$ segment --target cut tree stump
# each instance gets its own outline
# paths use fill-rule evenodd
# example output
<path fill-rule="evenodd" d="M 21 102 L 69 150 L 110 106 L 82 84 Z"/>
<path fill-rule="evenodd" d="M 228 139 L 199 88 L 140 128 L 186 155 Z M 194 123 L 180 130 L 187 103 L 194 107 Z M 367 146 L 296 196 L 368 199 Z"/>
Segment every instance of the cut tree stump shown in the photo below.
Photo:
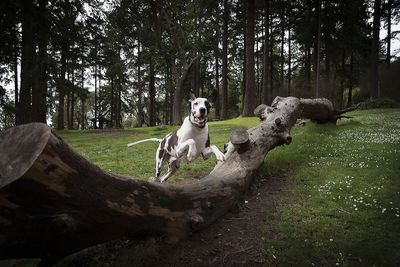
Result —
<path fill-rule="evenodd" d="M 231 142 L 227 145 L 226 161 L 217 164 L 210 174 L 194 184 L 179 185 L 154 183 L 122 176 L 107 171 L 90 162 L 67 144 L 45 124 L 35 123 L 18 126 L 0 134 L 0 259 L 40 257 L 43 265 L 50 265 L 70 254 L 96 244 L 124 237 L 130 238 L 151 233 L 160 233 L 165 235 L 172 241 L 178 241 L 193 232 L 206 227 L 239 203 L 252 180 L 253 174 L 263 164 L 266 154 L 274 147 L 291 142 L 290 130 L 298 118 L 309 118 L 319 122 L 336 122 L 340 111 L 335 111 L 331 102 L 326 99 L 300 99 L 293 97 L 277 97 L 270 107 L 261 104 L 254 112 L 263 120 L 260 124 L 246 131 L 234 131 L 231 136 Z"/>

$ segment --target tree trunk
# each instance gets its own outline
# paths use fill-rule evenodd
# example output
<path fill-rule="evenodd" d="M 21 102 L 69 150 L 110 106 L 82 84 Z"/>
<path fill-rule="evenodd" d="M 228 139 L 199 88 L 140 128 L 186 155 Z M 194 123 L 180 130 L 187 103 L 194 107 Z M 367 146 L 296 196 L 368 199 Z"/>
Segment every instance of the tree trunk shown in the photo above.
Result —
<path fill-rule="evenodd" d="M 215 86 L 218 93 L 218 97 L 217 98 L 214 102 L 215 112 L 216 118 L 221 118 L 221 105 L 220 88 L 219 75 L 220 77 L 219 70 L 219 46 L 219 41 L 218 36 L 217 38 L 215 50 Z M 219 35 L 219 30 L 217 30 L 217 36 Z"/>
<path fill-rule="evenodd" d="M 85 115 L 85 99 L 83 96 L 81 99 L 81 130 L 84 130 L 86 127 L 85 120 L 86 122 Z"/>
<path fill-rule="evenodd" d="M 31 94 L 32 92 L 31 99 L 31 122 L 40 122 L 38 116 L 39 112 L 40 100 L 40 94 L 39 78 L 40 76 L 39 71 L 40 73 L 39 66 L 39 57 L 37 53 L 35 52 L 33 56 L 32 83 Z"/>
<path fill-rule="evenodd" d="M 71 111 L 70 116 L 70 124 L 69 129 L 74 129 L 74 118 L 75 108 L 74 110 L 75 106 L 75 95 L 74 90 L 72 90 L 71 95 L 71 106 L 70 113 Z"/>
<path fill-rule="evenodd" d="M 19 55 L 18 49 L 18 45 L 16 45 L 14 53 L 14 62 L 13 66 L 14 76 L 14 95 L 15 101 L 14 99 L 15 105 L 14 103 L 16 110 L 17 110 L 19 99 L 19 95 L 18 78 L 18 53 Z M 19 116 L 18 114 L 15 115 Z"/>
<path fill-rule="evenodd" d="M 263 53 L 263 65 L 262 84 L 262 88 L 261 93 L 262 91 L 261 102 L 264 103 L 268 103 L 268 77 L 269 57 L 268 55 L 269 51 L 269 6 L 270 0 L 265 0 L 265 16 L 264 14 L 265 22 L 264 42 Z"/>
<path fill-rule="evenodd" d="M 111 103 L 110 118 L 110 125 L 109 127 L 113 128 L 115 124 L 114 125 L 115 119 L 115 111 L 114 90 L 114 74 L 112 74 L 111 79 L 111 92 L 110 99 Z"/>
<path fill-rule="evenodd" d="M 287 94 L 290 95 L 291 95 L 291 70 L 292 66 L 291 61 L 292 56 L 291 51 L 291 30 L 289 26 L 288 28 L 288 87 Z"/>
<path fill-rule="evenodd" d="M 306 83 L 307 83 L 306 85 L 308 90 L 311 90 L 311 52 L 311 48 L 309 44 L 306 44 L 306 49 L 305 54 L 306 60 L 305 65 Z"/>
<path fill-rule="evenodd" d="M 391 54 L 391 22 L 392 10 L 393 0 L 388 0 L 387 7 L 387 45 L 386 62 L 388 68 L 390 66 Z"/>
<path fill-rule="evenodd" d="M 124 237 L 131 237 L 152 233 L 161 233 L 167 235 L 171 241 L 177 241 L 193 232 L 205 228 L 233 207 L 239 203 L 251 182 L 253 175 L 262 164 L 267 153 L 276 146 L 291 143 L 290 129 L 299 117 L 310 118 L 319 122 L 332 121 L 339 113 L 334 110 L 331 102 L 326 99 L 301 99 L 290 97 L 285 98 L 277 97 L 269 108 L 263 104 L 256 108 L 255 113 L 263 120 L 259 125 L 248 130 L 234 130 L 231 135 L 231 142 L 227 145 L 226 160 L 217 164 L 213 171 L 197 183 L 182 185 L 162 184 L 121 176 L 102 169 L 89 161 L 70 147 L 45 124 L 34 123 L 12 128 L 0 135 L 0 149 L 8 152 L 0 154 L 0 235 L 0 258 L 42 257 L 43 265 L 49 265 L 72 253 L 92 245 Z M 9 162 L 13 162 L 13 168 L 9 168 Z"/>
<path fill-rule="evenodd" d="M 68 47 L 65 45 L 63 45 L 61 53 L 61 71 L 59 79 L 58 90 L 59 97 L 58 112 L 57 129 L 60 130 L 64 129 L 64 107 L 65 89 L 66 91 L 65 84 L 66 86 L 65 79 L 66 69 L 67 51 Z"/>
<path fill-rule="evenodd" d="M 316 65 L 315 80 L 316 84 L 315 91 L 315 97 L 317 97 L 318 99 L 320 92 L 319 94 L 320 72 L 320 61 L 321 33 L 321 0 L 317 0 L 316 3 L 317 26 L 316 35 L 317 33 L 316 40 L 316 62 L 315 67 Z"/>
<path fill-rule="evenodd" d="M 181 104 L 183 97 L 183 80 L 179 79 L 175 79 L 176 83 L 176 87 L 174 96 L 174 100 L 172 110 L 172 125 L 179 125 L 182 123 L 182 119 Z"/>
<path fill-rule="evenodd" d="M 196 96 L 200 96 L 200 89 L 201 85 L 200 76 L 201 75 L 200 70 L 200 63 L 198 60 L 195 64 L 194 62 L 193 72 L 194 70 L 194 84 L 193 88 Z"/>
<path fill-rule="evenodd" d="M 98 112 L 97 101 L 97 62 L 94 67 L 94 85 L 95 89 L 94 94 L 94 118 L 95 120 L 94 125 L 94 129 L 97 129 Z"/>
<path fill-rule="evenodd" d="M 274 63 L 273 56 L 274 38 L 272 34 L 273 33 L 272 28 L 273 30 L 273 18 L 271 13 L 270 26 L 271 30 L 270 41 L 270 47 L 269 45 L 270 53 L 270 78 L 269 76 L 270 82 L 270 93 L 268 99 L 269 100 L 268 103 L 272 102 L 273 98 L 273 77 Z"/>
<path fill-rule="evenodd" d="M 280 80 L 279 93 L 280 95 L 284 95 L 284 66 L 285 60 L 284 53 L 284 49 L 285 29 L 285 14 L 284 16 L 285 9 L 283 4 L 281 8 L 280 21 L 280 29 L 281 33 L 280 42 L 281 40 L 280 58 L 281 62 L 280 67 Z"/>
<path fill-rule="evenodd" d="M 26 123 L 31 122 L 32 118 L 31 113 L 31 106 L 32 88 L 33 78 L 32 74 L 34 65 L 33 66 L 34 48 L 35 48 L 34 41 L 34 9 L 33 2 L 28 0 L 24 0 L 21 5 L 22 25 L 22 44 L 21 67 L 21 80 L 20 91 L 19 106 L 17 114 L 17 124 L 22 124 Z"/>
<path fill-rule="evenodd" d="M 116 127 L 118 128 L 122 128 L 122 124 L 121 109 L 121 100 L 122 86 L 122 82 L 121 73 L 119 73 L 118 76 L 118 83 L 117 100 L 117 104 L 116 121 Z"/>
<path fill-rule="evenodd" d="M 221 113 L 221 119 L 224 120 L 228 119 L 228 63 L 228 31 L 229 15 L 229 11 L 228 0 L 224 0 L 223 22 L 222 45 L 222 90 Z"/>
<path fill-rule="evenodd" d="M 344 86 L 345 74 L 346 70 L 345 63 L 345 50 L 342 51 L 341 68 L 341 72 L 342 72 L 340 84 L 340 91 L 339 95 L 340 97 L 339 101 L 340 105 L 339 105 L 341 109 L 343 106 L 343 100 Z"/>
<path fill-rule="evenodd" d="M 137 123 L 138 127 L 142 127 L 143 121 L 143 116 L 142 97 L 142 89 L 141 74 L 141 70 L 140 65 L 141 63 L 139 59 L 140 55 L 140 44 L 138 41 L 138 57 L 137 61 L 138 83 L 138 92 L 137 113 Z"/>
<path fill-rule="evenodd" d="M 242 72 L 243 74 L 242 87 L 241 85 L 242 102 L 242 106 L 240 112 L 241 113 L 243 113 L 244 102 L 246 93 L 246 77 L 247 73 L 246 68 L 246 32 L 246 27 L 244 30 L 244 49 L 243 54 L 244 52 L 243 61 L 243 68 Z"/>
<path fill-rule="evenodd" d="M 37 34 L 38 52 L 36 56 L 35 70 L 34 81 L 34 85 L 32 89 L 32 121 L 46 123 L 47 105 L 46 96 L 47 98 L 47 82 L 48 78 L 47 71 L 47 54 L 48 32 L 47 4 L 45 0 L 40 0 L 39 3 Z"/>
<path fill-rule="evenodd" d="M 156 120 L 155 101 L 155 77 L 154 64 L 153 59 L 150 59 L 150 64 L 149 69 L 150 67 L 149 74 L 150 77 L 149 82 L 149 96 L 150 100 L 149 117 L 149 122 L 150 126 L 155 126 L 156 124 Z"/>
<path fill-rule="evenodd" d="M 256 105 L 256 87 L 255 80 L 254 57 L 254 14 L 255 10 L 254 5 L 254 0 L 248 0 L 247 3 L 246 28 L 246 40 L 245 38 L 246 46 L 246 82 L 242 116 L 244 117 L 253 116 L 253 111 Z"/>
<path fill-rule="evenodd" d="M 66 113 L 67 125 L 67 129 L 71 130 L 71 123 L 70 123 L 71 121 L 70 117 L 71 111 L 71 95 L 72 91 L 70 89 L 67 93 L 66 104 Z"/>
<path fill-rule="evenodd" d="M 370 98 L 372 99 L 378 97 L 379 75 L 378 71 L 379 63 L 379 40 L 380 22 L 380 18 L 381 0 L 375 0 L 374 3 L 373 27 L 373 36 L 371 52 L 371 56 L 370 87 Z"/>
<path fill-rule="evenodd" d="M 259 71 L 260 69 L 259 58 L 258 39 L 258 28 L 256 23 L 255 34 L 255 58 L 256 60 L 255 64 L 256 68 L 255 67 L 255 72 L 256 96 L 256 101 L 257 105 L 261 104 L 261 91 L 260 93 L 261 87 L 259 83 L 260 81 L 260 75 Z"/>
<path fill-rule="evenodd" d="M 349 83 L 348 96 L 348 100 L 347 105 L 348 107 L 352 105 L 352 99 L 353 81 L 353 69 L 354 59 L 353 55 L 354 53 L 352 50 L 350 58 L 350 68 Z"/>

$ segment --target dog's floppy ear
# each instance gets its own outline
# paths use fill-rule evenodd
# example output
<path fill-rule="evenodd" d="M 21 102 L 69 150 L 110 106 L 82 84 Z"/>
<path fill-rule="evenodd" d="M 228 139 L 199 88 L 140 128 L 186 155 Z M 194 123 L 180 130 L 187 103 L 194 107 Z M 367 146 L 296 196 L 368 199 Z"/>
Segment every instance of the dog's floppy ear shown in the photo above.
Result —
<path fill-rule="evenodd" d="M 194 101 L 196 98 L 195 94 L 193 94 L 195 93 L 190 90 L 188 95 L 189 97 L 189 101 Z"/>
<path fill-rule="evenodd" d="M 215 89 L 214 89 L 211 95 L 207 98 L 208 102 L 212 105 L 217 97 L 218 97 L 218 91 Z"/>

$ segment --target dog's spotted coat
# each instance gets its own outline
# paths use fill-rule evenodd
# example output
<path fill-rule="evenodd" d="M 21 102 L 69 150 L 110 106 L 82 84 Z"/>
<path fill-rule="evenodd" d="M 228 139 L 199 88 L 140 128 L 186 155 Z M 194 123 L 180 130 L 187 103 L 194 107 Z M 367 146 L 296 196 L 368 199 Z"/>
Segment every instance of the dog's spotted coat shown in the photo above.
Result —
<path fill-rule="evenodd" d="M 194 94 L 191 91 L 189 95 L 190 107 L 190 114 L 185 118 L 181 128 L 168 134 L 162 139 L 152 138 L 143 140 L 128 144 L 128 147 L 144 142 L 152 141 L 156 141 L 160 143 L 156 153 L 156 168 L 155 177 L 152 177 L 151 180 L 163 182 L 165 181 L 177 171 L 181 162 L 192 162 L 201 155 L 207 160 L 213 152 L 214 153 L 218 161 L 224 161 L 224 154 L 214 145 L 210 145 L 210 141 L 207 122 L 210 109 L 217 94 L 215 90 L 212 95 L 207 98 L 196 98 Z M 165 161 L 168 163 L 168 171 L 159 179 Z"/>

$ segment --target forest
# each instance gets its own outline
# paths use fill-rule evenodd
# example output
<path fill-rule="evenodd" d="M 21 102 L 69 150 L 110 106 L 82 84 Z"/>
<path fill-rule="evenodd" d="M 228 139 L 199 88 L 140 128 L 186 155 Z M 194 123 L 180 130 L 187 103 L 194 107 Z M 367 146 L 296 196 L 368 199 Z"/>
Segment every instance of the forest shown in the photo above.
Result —
<path fill-rule="evenodd" d="M 400 101 L 398 48 L 393 51 L 391 45 L 398 45 L 398 31 L 391 29 L 400 22 L 400 1 L 396 0 L 335 0 L 331 1 L 315 0 L 250 0 L 246 1 L 226 0 L 179 0 L 169 1 L 147 0 L 66 0 L 62 1 L 44 0 L 3 0 L 0 4 L 1 35 L 0 56 L 0 130 L 31 122 L 44 122 L 57 129 L 117 128 L 180 124 L 187 108 L 187 92 L 191 90 L 200 96 L 206 96 L 217 88 L 219 96 L 212 119 L 223 120 L 239 116 L 254 116 L 253 109 L 261 103 L 269 104 L 276 96 L 323 97 L 330 99 L 336 107 L 342 108 L 361 101 L 385 97 Z M 386 39 L 378 37 L 381 31 L 386 31 Z"/>

